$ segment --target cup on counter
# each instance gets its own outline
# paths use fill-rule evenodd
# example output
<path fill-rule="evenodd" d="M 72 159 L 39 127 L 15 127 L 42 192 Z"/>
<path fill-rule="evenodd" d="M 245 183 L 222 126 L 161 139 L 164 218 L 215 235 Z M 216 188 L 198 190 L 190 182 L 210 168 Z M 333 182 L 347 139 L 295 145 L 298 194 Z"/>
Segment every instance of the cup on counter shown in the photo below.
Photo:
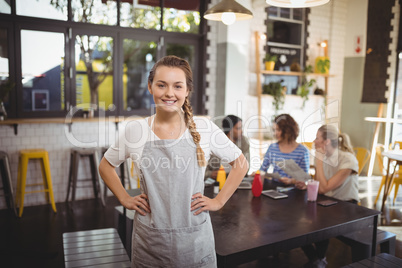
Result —
<path fill-rule="evenodd" d="M 311 179 L 307 181 L 307 200 L 313 202 L 315 202 L 317 200 L 319 184 L 319 181 L 313 180 Z"/>

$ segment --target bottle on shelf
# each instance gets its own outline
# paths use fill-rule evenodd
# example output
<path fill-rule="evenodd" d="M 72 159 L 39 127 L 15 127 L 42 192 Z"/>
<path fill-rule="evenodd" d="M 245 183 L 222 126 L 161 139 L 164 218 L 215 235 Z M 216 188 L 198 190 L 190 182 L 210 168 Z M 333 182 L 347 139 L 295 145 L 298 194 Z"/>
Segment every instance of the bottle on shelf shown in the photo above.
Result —
<path fill-rule="evenodd" d="M 252 186 L 252 192 L 255 197 L 259 197 L 261 195 L 263 188 L 262 182 L 261 181 L 260 172 L 258 169 L 255 174 Z"/>
<path fill-rule="evenodd" d="M 226 173 L 222 165 L 221 165 L 218 171 L 216 180 L 217 180 L 218 183 L 219 181 L 219 189 L 220 191 L 225 183 L 226 179 Z"/>

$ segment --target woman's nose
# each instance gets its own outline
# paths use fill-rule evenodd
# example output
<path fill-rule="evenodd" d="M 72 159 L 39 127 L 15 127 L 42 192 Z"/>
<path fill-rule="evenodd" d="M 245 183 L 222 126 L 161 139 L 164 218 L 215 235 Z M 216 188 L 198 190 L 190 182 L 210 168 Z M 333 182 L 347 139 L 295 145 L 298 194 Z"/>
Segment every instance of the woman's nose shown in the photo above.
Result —
<path fill-rule="evenodd" d="M 174 92 L 172 87 L 168 87 L 168 88 L 165 94 L 167 97 L 173 97 L 174 96 Z"/>

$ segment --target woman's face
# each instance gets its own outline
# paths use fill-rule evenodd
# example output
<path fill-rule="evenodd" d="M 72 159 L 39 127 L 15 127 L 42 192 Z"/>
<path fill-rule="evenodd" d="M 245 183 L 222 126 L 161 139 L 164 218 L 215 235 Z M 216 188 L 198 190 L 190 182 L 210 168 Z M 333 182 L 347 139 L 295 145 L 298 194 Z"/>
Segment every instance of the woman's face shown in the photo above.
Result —
<path fill-rule="evenodd" d="M 274 134 L 275 138 L 277 141 L 281 141 L 282 139 L 282 132 L 276 123 L 275 125 L 274 123 Z"/>
<path fill-rule="evenodd" d="M 316 149 L 320 149 L 324 150 L 325 149 L 326 141 L 324 139 L 321 131 L 317 131 L 316 138 L 314 141 L 315 150 Z"/>
<path fill-rule="evenodd" d="M 186 82 L 186 77 L 184 71 L 179 68 L 173 67 L 161 66 L 156 69 L 154 78 L 152 84 L 148 84 L 148 90 L 153 96 L 157 111 L 170 112 L 175 112 L 180 111 L 189 93 Z"/>

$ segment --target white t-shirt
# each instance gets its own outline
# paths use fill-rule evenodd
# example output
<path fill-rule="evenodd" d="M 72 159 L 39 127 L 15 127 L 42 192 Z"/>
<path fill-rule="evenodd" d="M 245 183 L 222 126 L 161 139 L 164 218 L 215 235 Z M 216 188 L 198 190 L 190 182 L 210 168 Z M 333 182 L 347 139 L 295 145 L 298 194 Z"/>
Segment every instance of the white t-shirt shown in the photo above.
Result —
<path fill-rule="evenodd" d="M 326 157 L 323 162 L 323 167 L 325 176 L 328 180 L 337 173 L 341 169 L 352 169 L 352 174 L 348 176 L 344 182 L 338 187 L 326 193 L 325 195 L 336 198 L 341 200 L 346 201 L 354 200 L 359 201 L 358 190 L 358 177 L 357 173 L 359 168 L 357 158 L 351 153 L 338 150 L 337 149 L 337 153 L 335 153 L 329 157 Z"/>
<path fill-rule="evenodd" d="M 148 118 L 138 120 L 125 122 L 124 130 L 120 132 L 116 141 L 106 152 L 104 156 L 109 163 L 114 166 L 117 167 L 128 158 L 131 158 L 135 164 L 136 170 L 138 170 L 141 157 L 144 146 L 147 141 L 153 141 L 159 139 L 151 129 L 148 123 Z M 208 119 L 201 117 L 193 117 L 197 130 L 201 136 L 200 145 L 204 152 L 206 161 L 209 161 L 211 154 L 213 154 L 220 158 L 222 162 L 230 163 L 238 158 L 242 152 L 232 141 L 230 141 L 220 128 Z M 196 146 L 192 140 L 192 137 L 188 129 L 187 129 L 181 138 L 188 138 L 192 142 L 189 142 L 189 146 Z"/>

